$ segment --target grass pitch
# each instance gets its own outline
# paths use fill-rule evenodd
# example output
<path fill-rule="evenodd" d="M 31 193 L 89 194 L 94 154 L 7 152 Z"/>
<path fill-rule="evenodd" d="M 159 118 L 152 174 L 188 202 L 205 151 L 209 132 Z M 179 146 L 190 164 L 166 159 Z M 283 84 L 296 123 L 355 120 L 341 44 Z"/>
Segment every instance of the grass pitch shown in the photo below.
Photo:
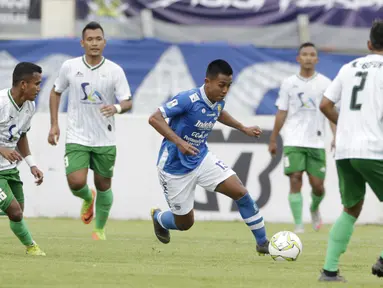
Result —
<path fill-rule="evenodd" d="M 300 236 L 304 246 L 303 253 L 296 262 L 275 262 L 269 256 L 261 257 L 255 253 L 255 244 L 252 235 L 243 222 L 197 222 L 189 232 L 172 232 L 172 242 L 165 246 L 154 237 L 151 221 L 109 221 L 107 228 L 107 241 L 92 241 L 91 236 L 92 225 L 83 225 L 80 220 L 66 219 L 26 219 L 36 241 L 47 254 L 46 258 L 26 256 L 24 248 L 10 231 L 8 220 L 1 216 L 0 221 L 0 254 L 2 260 L 0 266 L 0 287 L 72 287 L 135 287 L 175 288 L 217 287 L 221 288 L 246 287 L 352 287 L 383 287 L 383 280 L 371 275 L 371 267 L 383 248 L 382 226 L 357 226 L 346 254 L 341 257 L 341 273 L 349 282 L 345 284 L 325 284 L 316 282 L 325 256 L 329 226 L 325 226 L 320 232 L 311 231 L 311 226 L 306 226 L 306 233 Z M 294 229 L 291 224 L 266 224 L 269 239 L 277 231 Z"/>

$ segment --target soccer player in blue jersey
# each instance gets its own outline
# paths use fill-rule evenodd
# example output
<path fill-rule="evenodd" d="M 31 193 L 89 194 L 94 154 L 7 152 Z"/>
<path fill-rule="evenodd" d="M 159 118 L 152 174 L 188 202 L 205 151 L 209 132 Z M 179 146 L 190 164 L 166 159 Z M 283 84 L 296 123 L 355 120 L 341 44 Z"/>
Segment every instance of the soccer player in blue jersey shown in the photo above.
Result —
<path fill-rule="evenodd" d="M 232 68 L 226 61 L 218 59 L 210 63 L 207 68 L 204 86 L 187 91 L 181 92 L 161 107 L 150 117 L 149 122 L 164 138 L 160 150 L 157 164 L 159 177 L 170 211 L 162 211 L 158 209 L 152 209 L 151 213 L 155 234 L 160 241 L 165 244 L 170 242 L 170 235 L 169 230 L 187 230 L 191 228 L 194 222 L 194 213 L 193 208 L 196 184 L 210 191 L 219 192 L 233 199 L 238 206 L 240 214 L 254 235 L 257 243 L 256 248 L 257 252 L 262 255 L 269 253 L 264 222 L 257 205 L 241 182 L 234 171 L 217 158 L 207 147 L 206 141 L 217 120 L 228 126 L 239 130 L 251 137 L 259 137 L 262 132 L 258 126 L 246 127 L 232 117 L 229 113 L 224 110 L 226 95 L 232 82 Z M 165 119 L 170 118 L 168 125 Z"/>

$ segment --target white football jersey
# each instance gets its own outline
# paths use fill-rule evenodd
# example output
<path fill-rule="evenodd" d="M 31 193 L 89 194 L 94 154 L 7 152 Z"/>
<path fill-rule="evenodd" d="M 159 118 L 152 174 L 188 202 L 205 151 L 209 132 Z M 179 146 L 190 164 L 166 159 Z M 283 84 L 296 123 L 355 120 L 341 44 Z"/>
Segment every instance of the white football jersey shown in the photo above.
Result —
<path fill-rule="evenodd" d="M 310 78 L 304 78 L 299 75 L 294 75 L 289 77 L 283 81 L 276 104 L 279 110 L 288 111 L 286 119 L 283 128 L 283 134 L 284 146 L 290 146 L 316 148 L 325 148 L 325 118 L 319 108 L 320 103 L 324 92 L 332 81 L 320 73 L 316 73 Z"/>
<path fill-rule="evenodd" d="M 11 95 L 10 89 L 4 89 L 0 91 L 0 146 L 12 149 L 15 149 L 22 133 L 26 133 L 30 129 L 32 116 L 34 115 L 35 111 L 35 103 L 31 101 L 27 101 L 20 107 L 16 104 Z M 0 155 L 0 171 L 16 168 L 17 162 L 11 163 L 6 159 Z"/>
<path fill-rule="evenodd" d="M 115 145 L 115 124 L 114 117 L 108 117 L 103 116 L 100 110 L 103 105 L 114 105 L 117 97 L 118 101 L 129 100 L 131 97 L 130 88 L 124 72 L 120 66 L 115 63 L 104 58 L 97 66 L 91 67 L 86 61 L 85 56 L 65 61 L 60 70 L 59 75 L 55 82 L 55 91 L 61 93 L 69 86 L 68 107 L 67 117 L 68 121 L 67 128 L 66 143 L 74 143 L 94 147 Z"/>
<path fill-rule="evenodd" d="M 359 58 L 343 66 L 334 80 L 325 93 L 324 96 L 333 102 L 341 101 L 341 107 L 337 126 L 335 159 L 349 159 L 353 158 L 366 159 L 383 159 L 383 56 L 377 55 L 370 55 L 365 57 Z"/>

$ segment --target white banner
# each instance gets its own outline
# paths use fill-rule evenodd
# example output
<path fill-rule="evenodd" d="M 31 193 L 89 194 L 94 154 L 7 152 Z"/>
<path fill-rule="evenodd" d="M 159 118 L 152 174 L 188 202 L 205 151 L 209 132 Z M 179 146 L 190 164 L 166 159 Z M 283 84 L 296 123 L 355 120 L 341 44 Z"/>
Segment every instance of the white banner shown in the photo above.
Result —
<path fill-rule="evenodd" d="M 148 117 L 125 115 L 117 117 L 117 158 L 113 182 L 114 202 L 111 213 L 111 219 L 149 219 L 150 207 L 157 206 L 163 209 L 168 209 L 157 177 L 156 160 L 162 138 L 148 123 Z M 288 202 L 289 182 L 284 173 L 280 154 L 272 160 L 268 152 L 268 139 L 273 125 L 274 117 L 265 116 L 246 119 L 243 123 L 260 125 L 264 131 L 264 136 L 257 140 L 243 135 L 239 132 L 217 124 L 209 139 L 209 147 L 218 157 L 235 170 L 259 205 L 266 222 L 293 222 Z M 47 137 L 50 126 L 49 115 L 44 113 L 36 113 L 32 123 L 32 128 L 28 135 L 32 153 L 45 174 L 44 183 L 39 187 L 35 186 L 33 177 L 25 163 L 20 164 L 21 177 L 24 182 L 25 204 L 25 215 L 29 217 L 79 217 L 81 201 L 72 195 L 67 185 L 63 158 L 64 154 L 66 114 L 60 115 L 61 138 L 58 147 L 51 147 L 47 142 Z M 197 187 L 195 209 L 196 220 L 232 220 L 241 219 L 240 215 L 232 206 L 232 200 L 216 193 L 207 192 Z M 334 160 L 328 148 L 327 160 L 326 196 L 320 207 L 324 222 L 333 222 L 339 215 L 342 209 Z M 381 205 L 373 193 L 368 189 L 363 211 L 359 219 L 359 223 L 381 223 Z M 309 184 L 305 175 L 303 189 L 304 205 L 303 216 L 305 223 L 310 221 L 309 205 L 311 201 Z M 93 174 L 89 173 L 89 184 L 93 185 Z M 328 147 L 330 147 L 331 135 L 327 133 Z"/>

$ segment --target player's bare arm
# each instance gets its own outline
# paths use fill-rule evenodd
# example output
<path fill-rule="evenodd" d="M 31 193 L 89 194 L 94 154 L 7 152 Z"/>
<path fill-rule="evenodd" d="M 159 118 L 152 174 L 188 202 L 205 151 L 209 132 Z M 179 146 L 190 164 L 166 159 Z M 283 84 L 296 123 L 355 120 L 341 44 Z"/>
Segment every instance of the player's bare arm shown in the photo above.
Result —
<path fill-rule="evenodd" d="M 329 122 L 330 128 L 332 132 L 333 136 L 333 139 L 331 143 L 331 150 L 335 149 L 336 135 L 336 125 L 330 121 Z"/>
<path fill-rule="evenodd" d="M 50 100 L 49 107 L 50 109 L 51 127 L 48 138 L 48 142 L 52 145 L 57 145 L 60 135 L 60 131 L 58 121 L 58 113 L 61 96 L 61 93 L 56 92 L 54 88 L 55 87 L 53 87 L 50 94 Z"/>
<path fill-rule="evenodd" d="M 217 120 L 221 123 L 225 125 L 233 128 L 238 130 L 251 137 L 255 137 L 259 138 L 262 133 L 262 129 L 258 126 L 253 126 L 247 127 L 245 126 L 230 115 L 227 111 L 223 110 Z"/>
<path fill-rule="evenodd" d="M 130 98 L 129 100 L 125 100 L 121 101 L 118 105 L 108 105 L 102 106 L 100 110 L 102 114 L 106 117 L 110 117 L 118 113 L 124 113 L 131 109 L 132 107 L 132 101 Z"/>
<path fill-rule="evenodd" d="M 321 102 L 320 107 L 321 112 L 333 123 L 336 125 L 338 120 L 339 114 L 335 107 L 335 103 L 330 100 L 324 96 Z"/>
<path fill-rule="evenodd" d="M 17 144 L 17 147 L 19 151 L 21 156 L 25 159 L 29 156 L 29 158 L 31 154 L 28 141 L 27 134 L 23 133 L 20 138 Z M 31 172 L 33 176 L 34 176 L 36 180 L 35 182 L 38 186 L 39 185 L 43 182 L 43 173 L 42 171 L 38 169 L 37 165 L 34 163 L 28 163 L 30 166 Z"/>
<path fill-rule="evenodd" d="M 271 136 L 270 135 L 269 151 L 272 156 L 275 156 L 277 152 L 277 146 L 276 141 L 279 134 L 285 122 L 288 112 L 287 110 L 278 110 L 276 114 L 276 116 L 273 130 Z"/>
<path fill-rule="evenodd" d="M 199 151 L 198 149 L 182 139 L 170 128 L 168 124 L 163 117 L 161 111 L 157 109 L 157 111 L 150 116 L 149 120 L 149 124 L 158 132 L 164 137 L 175 144 L 176 144 L 177 148 L 181 151 L 181 153 L 189 155 L 196 155 L 200 152 Z"/>

